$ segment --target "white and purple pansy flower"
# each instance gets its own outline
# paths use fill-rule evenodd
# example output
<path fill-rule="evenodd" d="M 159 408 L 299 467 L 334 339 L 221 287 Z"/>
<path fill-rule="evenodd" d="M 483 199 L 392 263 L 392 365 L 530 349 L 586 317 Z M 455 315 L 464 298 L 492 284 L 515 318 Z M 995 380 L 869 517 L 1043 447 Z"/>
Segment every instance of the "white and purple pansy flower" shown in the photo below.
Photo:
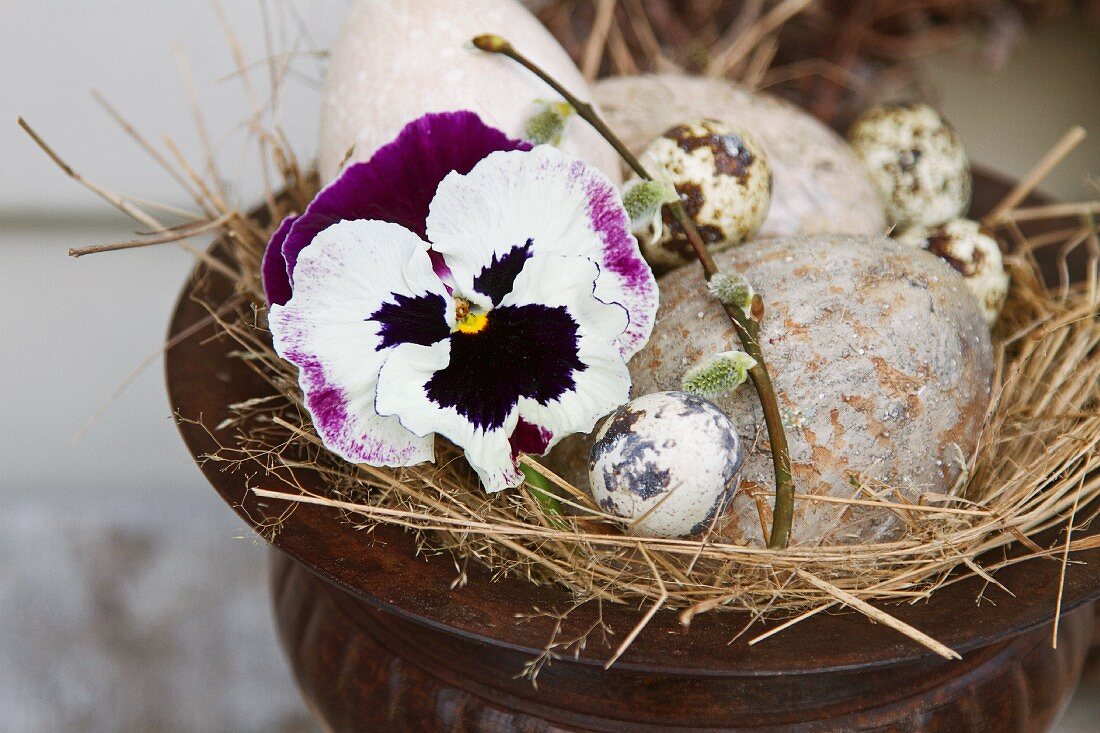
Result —
<path fill-rule="evenodd" d="M 469 112 L 430 114 L 413 122 L 368 161 L 352 165 L 318 195 L 301 216 L 283 221 L 264 255 L 263 278 L 270 306 L 269 321 L 277 353 L 297 366 L 306 405 L 326 446 L 348 461 L 401 467 L 433 459 L 436 433 L 461 446 L 488 491 L 498 491 L 523 481 L 515 459 L 522 453 L 542 454 L 568 434 L 591 431 L 598 419 L 629 399 L 630 380 L 626 362 L 648 340 L 657 307 L 657 286 L 632 234 L 618 191 L 602 173 L 554 148 L 511 140 Z"/>

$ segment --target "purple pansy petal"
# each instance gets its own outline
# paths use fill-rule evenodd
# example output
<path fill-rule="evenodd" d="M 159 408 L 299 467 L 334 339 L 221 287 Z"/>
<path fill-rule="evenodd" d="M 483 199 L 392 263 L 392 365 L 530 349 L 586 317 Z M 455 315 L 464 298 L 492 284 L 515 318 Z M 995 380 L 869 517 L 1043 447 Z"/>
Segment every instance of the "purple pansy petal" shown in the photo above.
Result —
<path fill-rule="evenodd" d="M 282 248 L 291 227 L 297 219 L 297 216 L 289 216 L 284 218 L 272 235 L 264 252 L 261 265 L 261 272 L 262 282 L 268 304 L 285 304 L 290 298 L 292 292 L 285 259 L 282 254 Z"/>
<path fill-rule="evenodd" d="M 326 447 L 349 461 L 391 466 L 410 465 L 433 458 L 432 439 L 408 432 L 396 418 L 380 416 L 374 408 L 378 374 L 387 358 L 408 339 L 414 342 L 446 337 L 454 323 L 454 301 L 433 271 L 427 243 L 396 224 L 374 221 L 344 221 L 325 230 L 303 251 L 297 265 L 293 295 L 284 305 L 272 305 L 268 319 L 277 353 L 299 367 L 299 381 L 315 426 Z M 398 303 L 430 303 L 442 301 L 440 309 L 410 308 L 416 318 L 392 321 L 378 315 Z M 431 322 L 430 313 L 435 312 L 438 322 Z"/>
<path fill-rule="evenodd" d="M 659 299 L 658 287 L 653 272 L 642 256 L 637 242 L 630 229 L 629 218 L 622 203 L 620 193 L 607 177 L 594 168 L 588 168 L 585 183 L 588 200 L 587 216 L 591 227 L 598 233 L 603 245 L 602 255 L 599 261 L 603 274 L 597 283 L 596 294 L 602 300 L 619 303 L 625 307 L 629 315 L 630 323 L 618 341 L 621 354 L 626 361 L 643 348 L 648 341 L 654 325 Z"/>
<path fill-rule="evenodd" d="M 545 452 L 569 434 L 591 432 L 598 420 L 629 399 L 630 374 L 616 344 L 615 337 L 623 332 L 628 322 L 625 310 L 621 305 L 604 303 L 593 296 L 593 281 L 597 281 L 598 267 L 586 258 L 536 255 L 516 280 L 512 291 L 502 303 L 504 307 L 529 302 L 539 303 L 546 307 L 565 307 L 578 326 L 577 358 L 586 368 L 572 372 L 574 387 L 551 397 L 544 394 L 540 400 L 527 394 L 518 401 L 519 418 L 543 431 L 546 437 Z"/>
<path fill-rule="evenodd" d="M 564 306 L 550 307 L 539 304 L 500 307 L 489 313 L 487 326 L 478 333 L 455 332 L 450 338 L 450 362 L 433 375 L 424 386 L 429 400 L 442 408 L 453 408 L 478 429 L 498 429 L 506 423 L 522 396 L 545 402 L 575 388 L 574 374 L 587 368 L 577 356 L 579 326 Z"/>
<path fill-rule="evenodd" d="M 477 114 L 467 111 L 427 114 L 408 124 L 395 140 L 379 149 L 368 161 L 352 164 L 317 195 L 292 227 L 282 249 L 292 283 L 298 254 L 323 230 L 341 220 L 371 219 L 396 223 L 423 237 L 429 206 L 440 182 L 451 172 L 466 173 L 489 154 L 498 151 L 530 150 L 530 144 L 524 141 L 511 139 L 499 130 L 485 125 Z"/>
<path fill-rule="evenodd" d="M 521 417 L 509 439 L 511 450 L 511 456 L 514 462 L 522 454 L 542 455 L 548 450 L 553 436 L 547 429 L 529 422 Z"/>
<path fill-rule="evenodd" d="M 491 260 L 472 280 L 472 287 L 478 294 L 489 298 L 493 306 L 498 305 L 511 291 L 515 280 L 532 254 L 533 239 L 529 238 L 522 244 L 516 245 L 501 255 L 494 255 Z"/>
<path fill-rule="evenodd" d="M 644 345 L 652 329 L 659 297 L 655 278 L 639 252 L 617 189 L 601 172 L 549 146 L 539 146 L 529 152 L 496 152 L 486 157 L 467 174 L 451 173 L 440 184 L 427 219 L 427 233 L 434 249 L 442 254 L 450 269 L 458 291 L 486 309 L 492 305 L 492 296 L 478 289 L 476 281 L 484 271 L 530 240 L 530 252 L 585 257 L 599 264 L 601 271 L 594 294 L 602 301 L 619 303 L 628 311 L 629 323 L 615 338 L 622 356 L 628 359 Z"/>
<path fill-rule="evenodd" d="M 425 386 L 435 374 L 446 368 L 450 358 L 448 341 L 429 346 L 409 344 L 396 347 L 380 371 L 376 407 L 379 414 L 398 416 L 402 425 L 412 433 L 423 434 L 438 433 L 463 448 L 467 459 L 488 492 L 493 493 L 519 484 L 524 476 L 512 458 L 509 438 L 518 423 L 515 409 L 495 430 L 478 427 L 452 407 L 441 407 L 429 398 Z"/>
<path fill-rule="evenodd" d="M 447 317 L 447 310 L 454 304 L 437 293 L 429 293 L 419 296 L 409 296 L 399 293 L 393 293 L 391 298 L 369 317 L 380 324 L 379 334 L 381 339 L 375 350 L 388 348 L 404 343 L 414 343 L 422 345 L 430 345 L 448 337 L 451 329 Z"/>

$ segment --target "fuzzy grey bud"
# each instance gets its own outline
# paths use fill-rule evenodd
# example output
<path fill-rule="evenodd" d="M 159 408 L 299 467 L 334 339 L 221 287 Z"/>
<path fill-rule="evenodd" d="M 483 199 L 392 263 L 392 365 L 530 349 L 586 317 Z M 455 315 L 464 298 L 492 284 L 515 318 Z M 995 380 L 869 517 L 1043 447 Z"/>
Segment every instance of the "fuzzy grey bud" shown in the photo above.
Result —
<path fill-rule="evenodd" d="M 747 380 L 749 370 L 757 365 L 757 361 L 747 354 L 735 350 L 715 354 L 705 358 L 686 372 L 682 379 L 682 390 L 701 396 L 711 398 L 718 397 L 733 391 Z"/>
<path fill-rule="evenodd" d="M 749 310 L 755 293 L 750 283 L 744 277 L 737 273 L 725 272 L 719 272 L 710 279 L 707 286 L 709 291 L 722 303 L 726 305 L 734 305 L 745 311 Z"/>
<path fill-rule="evenodd" d="M 663 224 L 662 209 L 664 205 L 679 200 L 678 193 L 670 181 L 665 176 L 654 180 L 635 179 L 626 186 L 623 193 L 623 203 L 635 232 L 650 228 L 660 236 Z"/>
<path fill-rule="evenodd" d="M 539 102 L 537 110 L 527 121 L 524 138 L 535 144 L 542 144 L 559 145 L 562 139 L 567 121 L 575 112 L 572 106 L 566 102 Z"/>

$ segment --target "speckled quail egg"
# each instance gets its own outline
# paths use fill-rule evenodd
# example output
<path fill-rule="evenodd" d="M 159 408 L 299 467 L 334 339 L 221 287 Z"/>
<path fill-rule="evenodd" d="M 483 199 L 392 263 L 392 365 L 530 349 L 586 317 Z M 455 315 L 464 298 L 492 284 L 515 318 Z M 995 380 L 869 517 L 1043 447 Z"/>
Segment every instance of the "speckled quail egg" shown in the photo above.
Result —
<path fill-rule="evenodd" d="M 652 166 L 660 166 L 667 173 L 708 248 L 716 252 L 740 243 L 755 233 L 766 218 L 771 199 L 772 177 L 770 166 L 760 146 L 743 130 L 718 120 L 702 119 L 674 126 L 649 144 L 642 159 Z M 694 259 L 693 250 L 681 227 L 676 224 L 667 206 L 662 210 L 661 221 L 647 221 L 634 230 L 645 257 L 655 267 L 667 269 Z"/>
<path fill-rule="evenodd" d="M 928 229 L 909 229 L 897 236 L 898 241 L 911 246 L 919 247 L 939 256 L 963 276 L 970 290 L 977 299 L 987 323 L 992 326 L 998 318 L 1005 301 L 1009 285 L 1009 278 L 1005 270 L 1000 249 L 996 241 L 982 232 L 977 222 L 965 219 L 956 219 L 942 225 Z"/>
<path fill-rule="evenodd" d="M 962 215 L 967 209 L 971 193 L 971 181 L 967 155 L 954 128 L 934 109 L 923 103 L 874 107 L 860 116 L 851 127 L 849 137 L 854 152 L 862 160 L 884 200 L 888 218 L 899 228 L 936 226 Z"/>
<path fill-rule="evenodd" d="M 743 460 L 743 453 L 736 426 L 714 403 L 680 390 L 647 394 L 622 406 L 605 421 L 592 446 L 589 461 L 590 487 L 593 497 L 605 512 L 623 518 L 626 531 L 636 536 L 675 537 L 696 534 L 706 529 L 732 496 Z"/>

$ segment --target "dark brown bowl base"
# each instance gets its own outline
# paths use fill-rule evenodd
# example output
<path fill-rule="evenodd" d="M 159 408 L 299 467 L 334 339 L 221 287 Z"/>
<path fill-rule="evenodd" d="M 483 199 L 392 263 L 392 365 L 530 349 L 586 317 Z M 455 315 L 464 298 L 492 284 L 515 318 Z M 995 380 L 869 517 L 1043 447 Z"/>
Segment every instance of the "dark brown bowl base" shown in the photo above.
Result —
<path fill-rule="evenodd" d="M 303 695 L 317 719 L 332 731 L 455 731 L 485 733 L 547 733 L 561 731 L 793 731 L 1034 732 L 1047 730 L 1062 711 L 1079 679 L 1095 621 L 1091 603 L 1061 617 L 1057 648 L 1052 648 L 1050 625 L 967 653 L 960 663 L 931 658 L 884 668 L 785 675 L 657 675 L 602 668 L 568 659 L 555 661 L 540 671 L 537 688 L 517 676 L 531 655 L 456 637 L 378 610 L 318 577 L 283 553 L 272 553 L 272 587 L 278 631 Z"/>

